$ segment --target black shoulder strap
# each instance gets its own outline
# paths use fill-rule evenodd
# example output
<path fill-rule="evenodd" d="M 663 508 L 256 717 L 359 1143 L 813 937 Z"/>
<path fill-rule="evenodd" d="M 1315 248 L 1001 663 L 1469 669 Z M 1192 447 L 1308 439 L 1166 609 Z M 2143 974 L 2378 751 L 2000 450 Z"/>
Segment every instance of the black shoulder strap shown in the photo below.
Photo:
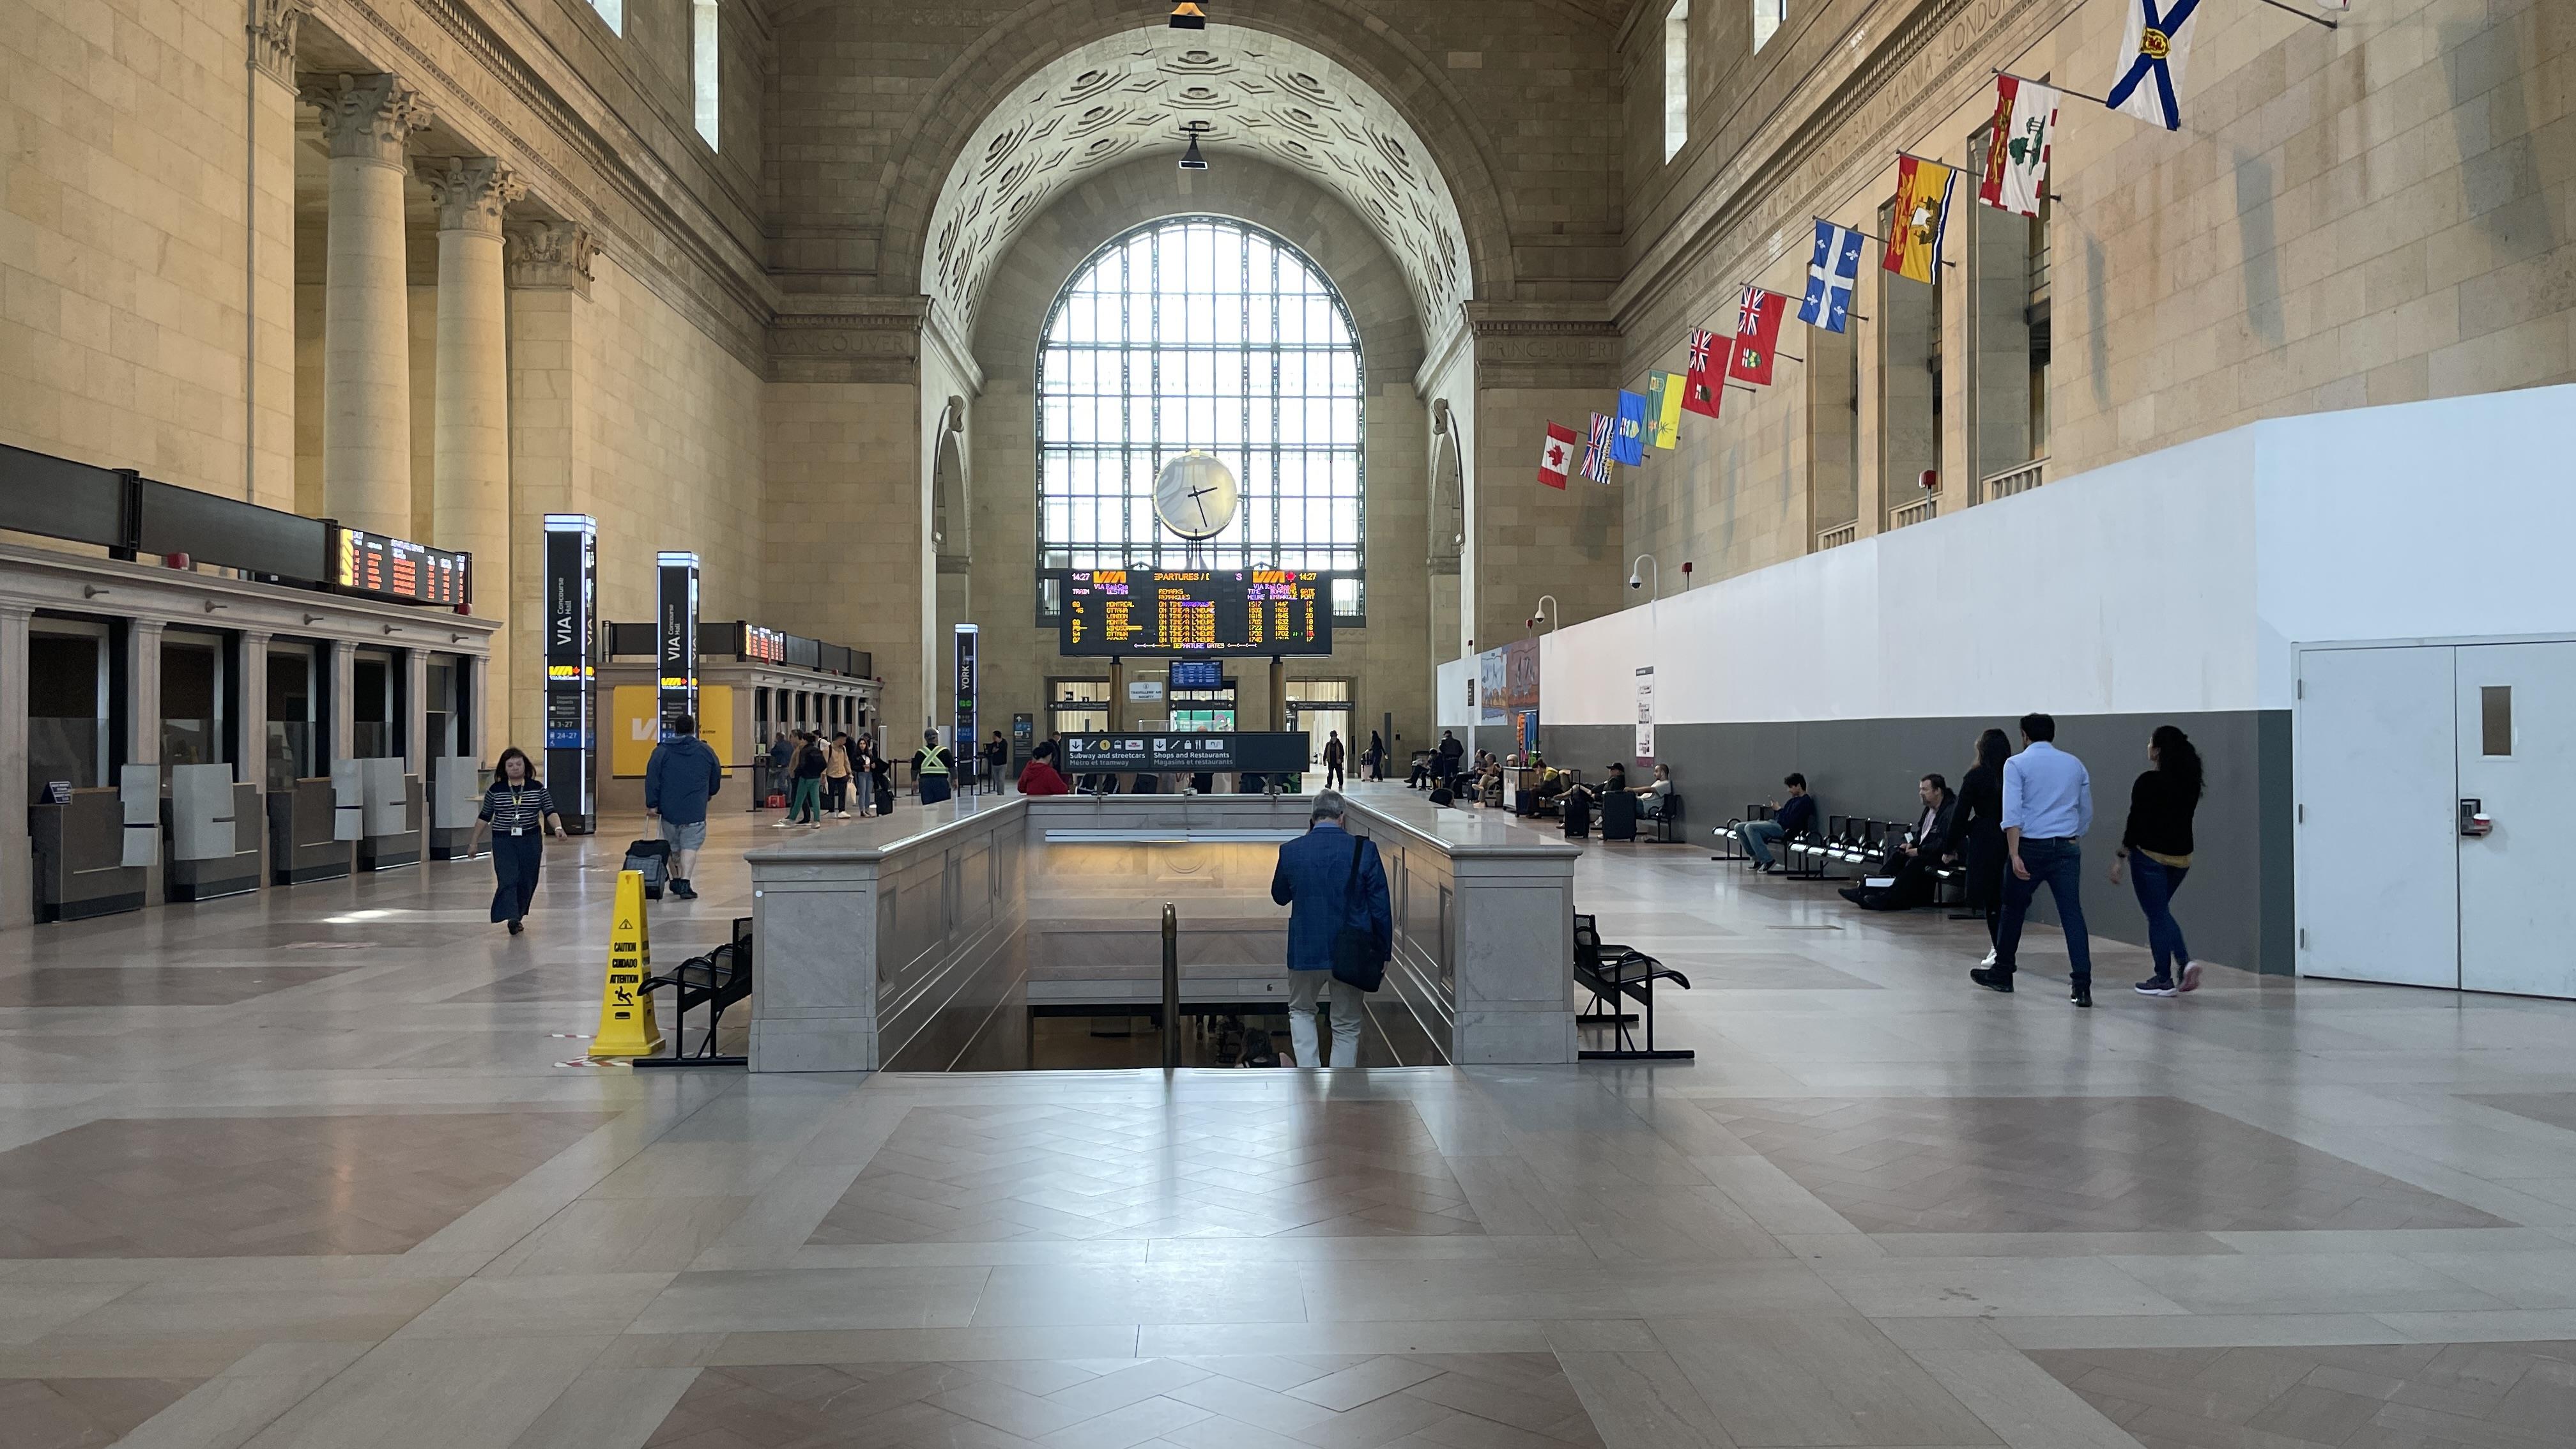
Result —
<path fill-rule="evenodd" d="M 1365 842 L 1364 838 L 1355 836 L 1348 876 L 1346 880 L 1346 897 L 1355 892 Z"/>

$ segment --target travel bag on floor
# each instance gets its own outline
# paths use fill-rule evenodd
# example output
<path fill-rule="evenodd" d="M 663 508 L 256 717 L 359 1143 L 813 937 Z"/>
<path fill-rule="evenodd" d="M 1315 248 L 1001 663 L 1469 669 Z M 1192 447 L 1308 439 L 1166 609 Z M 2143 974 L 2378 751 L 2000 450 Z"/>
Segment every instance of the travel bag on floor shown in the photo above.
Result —
<path fill-rule="evenodd" d="M 646 898 L 653 900 L 661 899 L 668 876 L 669 845 L 659 838 L 630 842 L 621 869 L 635 871 L 642 875 Z"/>

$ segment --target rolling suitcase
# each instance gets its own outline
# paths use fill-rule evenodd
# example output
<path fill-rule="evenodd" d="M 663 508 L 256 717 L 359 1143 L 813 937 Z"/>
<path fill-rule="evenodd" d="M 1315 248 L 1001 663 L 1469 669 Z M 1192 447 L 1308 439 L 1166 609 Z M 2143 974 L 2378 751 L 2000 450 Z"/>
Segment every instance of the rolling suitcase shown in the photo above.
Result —
<path fill-rule="evenodd" d="M 621 869 L 639 872 L 643 877 L 645 896 L 651 900 L 661 900 L 668 876 L 669 850 L 667 842 L 657 839 L 633 841 L 628 848 Z"/>

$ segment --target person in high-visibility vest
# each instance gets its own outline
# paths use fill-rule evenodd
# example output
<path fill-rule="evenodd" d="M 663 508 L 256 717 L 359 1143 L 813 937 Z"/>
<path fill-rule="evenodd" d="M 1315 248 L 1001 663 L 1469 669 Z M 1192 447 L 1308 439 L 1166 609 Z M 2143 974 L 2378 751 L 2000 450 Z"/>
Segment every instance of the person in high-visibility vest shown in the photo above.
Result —
<path fill-rule="evenodd" d="M 939 745 L 936 729 L 925 729 L 924 745 L 917 753 L 914 763 L 921 803 L 926 806 L 946 801 L 950 798 L 951 761 L 947 751 Z"/>

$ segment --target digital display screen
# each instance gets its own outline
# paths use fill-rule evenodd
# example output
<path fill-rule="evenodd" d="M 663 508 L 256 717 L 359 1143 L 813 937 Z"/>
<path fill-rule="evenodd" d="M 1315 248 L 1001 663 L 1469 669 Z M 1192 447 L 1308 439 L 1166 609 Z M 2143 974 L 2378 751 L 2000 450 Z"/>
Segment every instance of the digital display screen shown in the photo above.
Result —
<path fill-rule="evenodd" d="M 341 528 L 333 582 L 342 588 L 410 602 L 453 606 L 469 602 L 469 555 L 357 530 Z"/>
<path fill-rule="evenodd" d="M 739 657 L 745 661 L 781 664 L 786 662 L 786 635 L 781 631 L 747 624 L 743 626 Z"/>
<path fill-rule="evenodd" d="M 1060 652 L 1077 656 L 1174 655 L 1323 655 L 1331 653 L 1331 575 L 1314 571 L 1253 569 L 1200 571 L 1098 570 L 1063 573 Z"/>
<path fill-rule="evenodd" d="M 1223 689 L 1223 665 L 1214 661 L 1183 661 L 1175 661 L 1169 668 L 1168 685 L 1173 690 Z"/>
<path fill-rule="evenodd" d="M 1061 736 L 1062 768 L 1069 774 L 1107 772 L 1188 773 L 1235 771 L 1293 774 L 1308 770 L 1310 742 L 1305 734 L 1293 732 L 1249 733 L 1147 733 L 1125 734 L 1081 734 Z"/>

